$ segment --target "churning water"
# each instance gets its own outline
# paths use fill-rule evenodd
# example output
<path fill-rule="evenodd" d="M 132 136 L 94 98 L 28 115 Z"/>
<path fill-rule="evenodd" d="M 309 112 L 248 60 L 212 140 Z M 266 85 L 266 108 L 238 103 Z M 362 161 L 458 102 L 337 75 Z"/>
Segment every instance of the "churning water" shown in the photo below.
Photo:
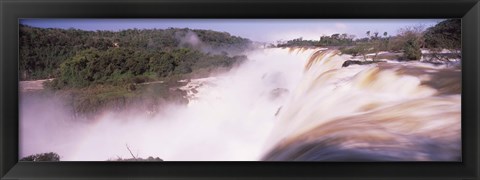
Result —
<path fill-rule="evenodd" d="M 461 70 L 442 66 L 435 66 L 418 62 L 389 62 L 367 65 L 342 66 L 349 56 L 339 55 L 337 51 L 329 51 L 322 49 L 286 49 L 272 48 L 253 52 L 248 55 L 248 61 L 227 73 L 204 79 L 192 79 L 182 90 L 187 90 L 188 106 L 172 105 L 164 108 L 164 112 L 153 115 L 137 113 L 126 116 L 104 111 L 92 122 L 85 123 L 72 120 L 70 115 L 62 108 L 61 103 L 45 98 L 22 98 L 20 110 L 20 156 L 46 152 L 55 152 L 61 155 L 62 160 L 95 161 L 131 157 L 126 145 L 139 157 L 155 156 L 168 161 L 226 161 L 235 160 L 244 161 L 267 160 L 323 160 L 327 161 L 346 160 L 433 160 L 448 161 L 461 160 L 461 94 Z"/>

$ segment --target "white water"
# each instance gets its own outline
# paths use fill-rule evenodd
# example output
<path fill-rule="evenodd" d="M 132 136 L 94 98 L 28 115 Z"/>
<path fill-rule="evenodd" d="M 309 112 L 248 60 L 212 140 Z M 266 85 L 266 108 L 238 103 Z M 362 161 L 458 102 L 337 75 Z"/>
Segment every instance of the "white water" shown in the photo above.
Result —
<path fill-rule="evenodd" d="M 21 118 L 22 125 L 21 156 L 42 152 L 54 151 L 60 154 L 63 160 L 101 160 L 114 159 L 118 156 L 124 158 L 132 158 L 126 148 L 126 144 L 141 157 L 154 156 L 170 161 L 211 160 L 258 160 L 263 153 L 266 139 L 270 132 L 278 109 L 285 102 L 286 96 L 272 97 L 272 91 L 278 88 L 293 89 L 299 82 L 303 72 L 303 63 L 314 50 L 298 54 L 279 49 L 267 49 L 250 54 L 248 62 L 226 74 L 208 80 L 209 84 L 196 89 L 198 93 L 192 100 L 188 107 L 176 106 L 169 107 L 168 114 L 160 114 L 150 118 L 142 114 L 134 114 L 129 117 L 119 117 L 113 113 L 105 113 L 92 125 L 60 123 L 55 121 L 69 116 L 50 112 L 61 109 L 54 103 L 44 104 L 24 103 L 21 113 L 25 115 Z M 193 79 L 193 83 L 202 81 Z"/>
<path fill-rule="evenodd" d="M 404 114 L 418 114 L 429 122 L 419 125 L 417 121 L 410 129 L 402 126 L 402 120 L 391 122 L 401 125 L 389 127 L 401 133 L 416 132 L 430 134 L 443 127 L 443 133 L 450 133 L 447 139 L 455 142 L 459 139 L 460 117 L 460 95 L 453 95 L 437 97 L 435 89 L 422 85 L 419 77 L 398 74 L 394 69 L 380 69 L 375 65 L 340 67 L 347 57 L 339 56 L 328 58 L 331 54 L 317 55 L 310 61 L 310 57 L 319 49 L 298 49 L 293 51 L 286 49 L 265 49 L 249 54 L 249 60 L 238 68 L 219 76 L 207 79 L 193 80 L 185 87 L 191 100 L 188 106 L 172 106 L 164 113 L 151 117 L 144 114 L 133 114 L 127 117 L 105 112 L 93 124 L 73 123 L 66 120 L 70 116 L 62 111 L 61 104 L 41 99 L 39 103 L 33 100 L 22 100 L 20 116 L 21 122 L 20 156 L 52 151 L 62 155 L 62 160 L 93 161 L 131 157 L 126 147 L 127 143 L 134 154 L 144 158 L 150 156 L 159 157 L 167 161 L 223 161 L 238 160 L 242 161 L 259 160 L 273 148 L 300 137 L 321 125 L 343 117 L 363 117 L 366 113 L 389 107 L 394 108 L 385 115 L 397 119 Z M 416 101 L 425 102 L 408 111 L 408 108 L 395 109 L 395 105 Z M 450 112 L 450 116 L 433 122 L 432 115 L 444 111 Z M 443 102 L 443 106 L 438 109 L 435 105 Z M 302 138 L 298 141 L 309 142 Z M 437 70 L 428 65 L 428 69 Z M 378 113 L 368 117 L 375 117 Z M 310 62 L 309 68 L 305 65 Z M 195 92 L 191 91 L 195 86 Z"/>
<path fill-rule="evenodd" d="M 307 69 L 304 76 L 280 115 L 269 142 L 277 142 L 275 150 L 280 151 L 269 155 L 267 160 L 335 160 L 345 156 L 347 161 L 353 157 L 342 152 L 362 154 L 354 159 L 399 160 L 405 161 L 428 160 L 454 161 L 459 160 L 461 147 L 460 134 L 461 99 L 460 94 L 443 94 L 433 87 L 426 85 L 428 81 L 444 82 L 448 80 L 437 78 L 431 74 L 442 74 L 441 70 L 450 72 L 458 71 L 421 63 L 411 63 L 377 64 L 358 66 L 341 67 L 346 58 L 337 55 L 332 51 L 311 59 L 312 63 L 311 67 Z M 457 85 L 461 80 L 459 71 L 453 75 Z M 414 70 L 433 73 L 414 73 Z M 454 88 L 444 84 L 443 88 Z M 317 155 L 322 153 L 326 153 L 321 158 Z"/>

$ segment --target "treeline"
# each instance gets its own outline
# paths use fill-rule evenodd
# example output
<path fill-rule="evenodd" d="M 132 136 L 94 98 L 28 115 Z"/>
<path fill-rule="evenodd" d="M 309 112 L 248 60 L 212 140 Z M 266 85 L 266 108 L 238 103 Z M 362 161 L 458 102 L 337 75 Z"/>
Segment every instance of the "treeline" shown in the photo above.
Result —
<path fill-rule="evenodd" d="M 32 161 L 36 162 L 49 161 L 60 161 L 60 155 L 56 154 L 58 153 L 51 152 L 47 152 L 49 153 L 42 153 L 30 155 L 22 158 L 18 161 Z"/>
<path fill-rule="evenodd" d="M 22 161 L 45 162 L 57 162 L 61 160 L 61 158 L 59 154 L 53 152 L 50 152 L 46 153 L 42 153 L 30 155 L 22 158 L 18 161 Z M 150 156 L 147 158 L 135 157 L 132 153 L 133 158 L 125 158 L 117 157 L 117 159 L 110 159 L 106 161 L 162 161 L 164 160 L 158 157 L 154 157 Z"/>
<path fill-rule="evenodd" d="M 363 56 L 364 59 L 367 59 L 367 54 L 375 54 L 370 58 L 376 61 L 379 52 L 384 51 L 395 52 L 404 54 L 400 58 L 404 60 L 419 60 L 422 56 L 421 47 L 430 50 L 430 60 L 447 60 L 453 56 L 455 58 L 461 58 L 461 19 L 448 19 L 426 29 L 421 26 L 408 27 L 400 29 L 397 36 L 389 36 L 387 32 L 382 33 L 369 31 L 366 32 L 367 37 L 358 39 L 355 39 L 355 36 L 346 34 L 334 34 L 330 36 L 321 36 L 319 40 L 302 40 L 302 38 L 295 39 L 285 42 L 278 42 L 277 47 L 315 46 L 324 47 L 337 47 L 342 53 L 357 56 Z M 439 55 L 443 48 L 455 53 L 454 55 L 446 56 Z"/>
<path fill-rule="evenodd" d="M 238 55 L 250 48 L 251 40 L 231 35 L 227 33 L 208 30 L 194 30 L 185 28 L 153 29 L 148 30 L 130 29 L 117 32 L 109 31 L 86 31 L 75 29 L 38 28 L 20 25 L 20 62 L 19 66 L 21 80 L 27 80 L 51 78 L 60 78 L 59 86 L 84 86 L 90 83 L 102 83 L 111 82 L 120 76 L 157 75 L 161 77 L 171 74 L 189 73 L 198 68 L 204 68 L 218 66 L 228 66 L 241 59 Z"/>
<path fill-rule="evenodd" d="M 355 36 L 344 33 L 345 34 L 333 34 L 330 36 L 322 36 L 321 35 L 320 40 L 303 40 L 303 38 L 299 38 L 287 41 L 288 42 L 278 42 L 277 47 L 285 47 L 306 46 L 319 46 L 323 47 L 328 46 L 347 46 L 354 45 L 355 41 L 354 40 Z"/>
<path fill-rule="evenodd" d="M 73 57 L 69 58 L 60 65 L 58 77 L 52 82 L 52 86 L 58 89 L 66 87 L 74 87 L 79 88 L 97 84 L 121 85 L 129 83 L 141 83 L 154 80 L 158 78 L 191 73 L 197 70 L 204 69 L 215 69 L 220 67 L 227 68 L 232 67 L 234 64 L 242 62 L 245 58 L 244 56 L 234 56 L 230 57 L 225 54 L 205 54 L 200 51 L 187 48 L 180 48 L 167 51 L 162 50 L 152 51 L 137 51 L 130 48 L 119 47 L 117 48 L 111 48 L 104 51 L 92 48 L 78 52 Z"/>
<path fill-rule="evenodd" d="M 181 104 L 188 102 L 185 98 L 185 93 L 175 88 L 186 84 L 177 81 L 184 79 L 207 76 L 212 72 L 228 70 L 237 64 L 242 62 L 247 58 L 241 54 L 253 46 L 250 40 L 225 33 L 208 30 L 176 29 L 177 28 L 143 30 L 133 29 L 116 32 L 108 31 L 86 31 L 75 29 L 66 29 L 38 28 L 20 25 L 20 80 L 29 80 L 53 78 L 55 80 L 44 82 L 45 87 L 56 91 L 55 95 L 59 96 L 65 103 L 65 107 L 69 107 L 74 118 L 82 118 L 89 119 L 99 112 L 107 110 L 129 113 L 129 107 L 135 107 L 130 110 L 151 113 L 160 111 L 163 106 L 170 103 Z"/>

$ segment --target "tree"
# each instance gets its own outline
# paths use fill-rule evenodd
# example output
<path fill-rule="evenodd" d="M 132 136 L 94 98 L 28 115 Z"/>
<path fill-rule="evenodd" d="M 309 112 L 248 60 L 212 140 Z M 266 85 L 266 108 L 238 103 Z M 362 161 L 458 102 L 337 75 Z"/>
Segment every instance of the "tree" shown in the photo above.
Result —
<path fill-rule="evenodd" d="M 57 153 L 51 152 L 47 153 L 36 154 L 21 158 L 20 161 L 60 161 L 60 157 Z"/>
<path fill-rule="evenodd" d="M 99 58 L 106 62 L 119 63 L 119 60 L 129 60 L 122 64 L 117 64 L 108 68 L 106 73 L 96 71 L 105 71 L 105 69 L 92 68 L 92 75 L 91 79 L 101 78 L 100 75 L 108 75 L 113 73 L 113 70 L 121 69 L 120 75 L 131 70 L 136 76 L 146 72 L 150 68 L 147 67 L 151 53 L 158 50 L 165 51 L 171 51 L 179 48 L 180 42 L 186 38 L 178 35 L 184 35 L 188 33 L 195 35 L 210 51 L 202 51 L 202 49 L 196 49 L 205 54 L 224 51 L 233 54 L 240 54 L 251 47 L 252 43 L 250 40 L 228 34 L 224 32 L 218 32 L 210 30 L 194 30 L 186 28 L 152 29 L 135 29 L 123 30 L 118 32 L 108 31 L 86 31 L 75 29 L 37 28 L 20 24 L 19 29 L 19 69 L 21 80 L 26 80 L 50 78 L 55 78 L 61 76 L 59 69 L 64 62 L 69 60 L 86 50 L 93 49 L 98 50 L 97 54 L 107 55 L 117 59 Z M 139 58 L 132 58 L 130 54 L 112 51 L 112 49 L 128 50 L 132 52 L 138 52 Z M 92 64 L 88 65 L 106 68 L 105 64 L 101 62 L 86 60 Z M 118 69 L 117 66 L 124 66 Z M 126 64 L 131 65 L 127 67 Z"/>
<path fill-rule="evenodd" d="M 422 54 L 418 43 L 414 40 L 416 39 L 408 39 L 404 46 L 403 51 L 404 49 L 404 56 L 406 59 L 407 60 L 418 60 L 420 59 Z"/>
<path fill-rule="evenodd" d="M 424 36 L 426 45 L 429 48 L 442 48 L 454 50 L 457 50 L 461 49 L 461 19 L 448 19 L 441 22 L 434 26 L 427 29 Z"/>
<path fill-rule="evenodd" d="M 176 66 L 172 55 L 171 55 L 167 53 L 163 52 L 161 53 L 155 54 L 154 56 L 150 58 L 150 71 L 154 72 L 160 77 L 164 77 L 168 76 L 174 71 L 175 67 Z"/>
<path fill-rule="evenodd" d="M 331 38 L 336 39 L 338 39 L 340 35 L 341 34 L 336 33 L 338 34 L 333 34 L 332 33 Z"/>
<path fill-rule="evenodd" d="M 405 60 L 420 60 L 422 55 L 420 47 L 421 48 L 424 44 L 423 31 L 424 27 L 419 25 L 420 26 L 412 26 L 400 29 L 399 31 L 398 40 L 402 48 Z"/>
<path fill-rule="evenodd" d="M 383 49 L 385 49 L 384 44 L 384 40 L 383 42 L 382 37 L 378 36 L 379 34 L 379 32 L 374 32 L 372 36 L 369 36 L 367 42 L 362 44 L 362 46 L 358 48 L 361 50 L 358 52 L 362 52 L 364 58 L 366 61 L 366 56 L 365 54 L 369 51 L 374 53 L 374 56 L 372 57 L 372 61 L 375 61 L 377 57 L 379 52 Z M 370 35 L 370 32 L 372 31 L 367 31 L 366 35 Z"/>
<path fill-rule="evenodd" d="M 457 58 L 461 58 L 461 19 L 448 19 L 441 22 L 434 26 L 427 29 L 424 36 L 425 40 L 425 45 L 432 53 L 432 58 L 448 60 L 448 56 L 440 56 L 439 53 L 443 49 L 447 49 L 457 54 Z"/>

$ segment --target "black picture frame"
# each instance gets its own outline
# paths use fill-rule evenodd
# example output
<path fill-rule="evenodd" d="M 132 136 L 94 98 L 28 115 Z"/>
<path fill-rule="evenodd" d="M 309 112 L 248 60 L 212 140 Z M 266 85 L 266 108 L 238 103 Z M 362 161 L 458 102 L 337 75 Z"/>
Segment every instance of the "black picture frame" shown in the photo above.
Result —
<path fill-rule="evenodd" d="M 36 0 L 0 0 L 1 38 L 0 79 L 0 179 L 136 179 L 176 179 L 180 178 L 193 179 L 473 179 L 480 179 L 480 157 L 479 95 L 480 27 L 480 4 L 478 0 L 325 0 L 244 0 L 240 1 L 230 0 L 139 0 Z M 462 78 L 462 150 L 463 162 L 159 162 L 18 162 L 18 18 L 290 18 L 426 18 L 462 18 Z"/>

